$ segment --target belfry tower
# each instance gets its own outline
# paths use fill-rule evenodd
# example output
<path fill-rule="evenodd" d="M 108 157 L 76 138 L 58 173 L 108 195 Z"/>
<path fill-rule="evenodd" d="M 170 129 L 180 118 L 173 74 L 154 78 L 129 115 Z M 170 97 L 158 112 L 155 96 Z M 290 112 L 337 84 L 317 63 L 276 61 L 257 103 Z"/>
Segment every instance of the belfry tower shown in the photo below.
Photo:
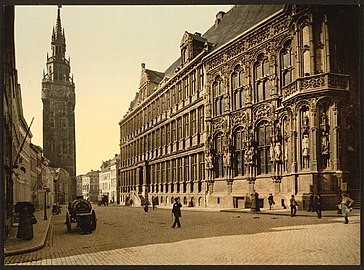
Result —
<path fill-rule="evenodd" d="M 51 46 L 52 52 L 51 56 L 47 56 L 46 71 L 43 70 L 42 89 L 43 115 L 43 145 L 45 157 L 50 160 L 50 167 L 60 167 L 68 171 L 72 179 L 70 194 L 73 200 L 76 195 L 76 163 L 75 140 L 75 85 L 73 81 L 73 74 L 70 78 L 70 58 L 65 58 L 66 47 L 64 30 L 61 25 L 60 10 L 62 6 L 58 6 L 58 12 L 57 16 L 56 27 L 53 27 Z"/>

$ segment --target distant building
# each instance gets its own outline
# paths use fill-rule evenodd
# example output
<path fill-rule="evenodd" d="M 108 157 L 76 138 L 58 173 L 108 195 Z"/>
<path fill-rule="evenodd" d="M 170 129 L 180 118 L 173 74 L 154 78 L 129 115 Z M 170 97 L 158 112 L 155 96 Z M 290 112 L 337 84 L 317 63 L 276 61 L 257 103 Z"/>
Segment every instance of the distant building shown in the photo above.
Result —
<path fill-rule="evenodd" d="M 80 176 L 82 180 L 82 194 L 83 198 L 88 200 L 91 202 L 97 202 L 99 193 L 99 175 L 100 171 L 99 170 L 95 171 L 91 170 L 91 171 L 85 174 Z"/>
<path fill-rule="evenodd" d="M 120 160 L 119 154 L 118 156 L 116 153 L 114 158 L 107 161 L 103 161 L 101 166 L 100 168 L 101 170 L 99 176 L 99 189 L 101 194 L 104 195 L 108 195 L 109 201 L 115 203 L 119 204 L 120 202 L 119 187 L 119 172 L 118 167 Z"/>
<path fill-rule="evenodd" d="M 78 175 L 76 178 L 76 194 L 77 198 L 79 196 L 83 196 L 83 192 L 81 191 L 83 191 L 82 187 L 83 189 L 82 182 L 82 177 L 85 175 Z"/>
<path fill-rule="evenodd" d="M 287 205 L 292 194 L 296 195 L 300 208 L 307 208 L 310 193 L 321 193 L 325 208 L 335 208 L 342 191 L 348 191 L 358 202 L 360 193 L 359 162 L 359 52 L 359 6 L 242 5 L 234 7 L 226 13 L 218 12 L 214 25 L 204 34 L 184 32 L 180 45 L 180 57 L 163 73 L 146 69 L 142 63 L 139 91 L 120 123 L 120 153 L 121 201 L 127 204 L 128 200 L 140 200 L 144 197 L 157 197 L 160 205 L 171 205 L 175 197 L 180 197 L 183 205 L 201 207 L 247 208 L 251 206 L 253 192 L 259 193 L 259 203 L 266 208 L 269 193 L 273 193 L 275 200 L 280 207 Z"/>
<path fill-rule="evenodd" d="M 52 176 L 53 184 L 52 194 L 53 198 L 53 203 L 67 205 L 72 199 L 70 192 L 71 184 L 72 180 L 68 172 L 62 168 L 51 168 L 51 172 Z"/>
<path fill-rule="evenodd" d="M 64 30 L 61 25 L 60 8 L 58 8 L 58 15 L 55 29 L 53 28 L 51 45 L 52 49 L 51 57 L 47 55 L 46 71 L 42 80 L 43 123 L 43 142 L 44 154 L 50 161 L 50 166 L 63 168 L 68 171 L 72 179 L 71 194 L 74 199 L 76 195 L 76 160 L 75 127 L 75 85 L 73 81 L 73 76 L 70 76 L 70 59 L 67 60 L 65 55 L 66 47 Z"/>

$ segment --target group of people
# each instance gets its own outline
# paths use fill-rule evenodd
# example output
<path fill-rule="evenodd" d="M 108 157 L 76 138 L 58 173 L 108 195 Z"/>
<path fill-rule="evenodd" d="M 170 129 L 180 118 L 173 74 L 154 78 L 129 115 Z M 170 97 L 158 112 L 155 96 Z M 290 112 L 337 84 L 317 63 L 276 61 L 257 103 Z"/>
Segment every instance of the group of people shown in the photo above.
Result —
<path fill-rule="evenodd" d="M 342 214 L 344 218 L 344 223 L 346 224 L 349 222 L 348 217 L 349 212 L 351 212 L 353 203 L 354 202 L 347 193 L 343 193 L 341 197 L 341 201 L 339 205 L 341 209 Z M 322 201 L 320 193 L 315 195 L 310 194 L 310 201 L 308 211 L 316 212 L 319 219 L 321 219 L 322 215 Z M 175 198 L 175 201 L 172 208 L 172 216 L 174 216 L 174 222 L 171 228 L 180 228 L 181 224 L 179 219 L 181 216 L 181 209 L 182 205 L 179 200 L 179 198 Z M 298 205 L 294 195 L 291 195 L 290 201 L 291 217 L 295 216 L 297 211 L 297 207 Z M 274 199 L 272 194 L 270 192 L 268 199 L 269 207 L 270 205 L 270 210 L 273 209 L 273 205 L 275 204 Z"/>
<path fill-rule="evenodd" d="M 348 216 L 350 211 L 351 213 L 352 209 L 352 206 L 354 201 L 351 199 L 347 193 L 342 193 L 341 197 L 341 201 L 338 206 L 341 210 L 342 215 L 344 218 L 344 222 L 345 224 L 349 223 Z M 321 219 L 322 215 L 322 204 L 321 195 L 319 194 L 315 194 L 317 195 L 310 194 L 310 199 L 308 211 L 316 212 L 319 219 Z M 291 213 L 291 217 L 295 216 L 296 215 L 297 207 L 297 202 L 295 199 L 294 195 L 291 195 L 290 203 Z"/>

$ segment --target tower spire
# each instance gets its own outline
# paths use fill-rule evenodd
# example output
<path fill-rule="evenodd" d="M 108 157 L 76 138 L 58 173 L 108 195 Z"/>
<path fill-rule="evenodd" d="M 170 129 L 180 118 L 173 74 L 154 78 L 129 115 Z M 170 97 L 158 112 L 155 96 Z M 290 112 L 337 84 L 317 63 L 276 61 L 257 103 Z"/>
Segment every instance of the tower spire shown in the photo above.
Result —
<path fill-rule="evenodd" d="M 56 29 L 56 34 L 57 38 L 61 36 L 62 34 L 61 18 L 60 17 L 60 10 L 62 6 L 60 5 L 58 5 L 58 12 L 57 16 Z"/>

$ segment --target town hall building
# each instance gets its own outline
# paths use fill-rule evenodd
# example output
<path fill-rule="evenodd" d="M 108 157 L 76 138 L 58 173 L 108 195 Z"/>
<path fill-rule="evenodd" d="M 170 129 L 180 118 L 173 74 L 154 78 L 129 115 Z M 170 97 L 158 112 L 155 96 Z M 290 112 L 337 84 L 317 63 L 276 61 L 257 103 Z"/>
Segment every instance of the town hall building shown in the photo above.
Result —
<path fill-rule="evenodd" d="M 139 89 L 126 114 L 120 121 L 120 198 L 122 204 L 139 204 L 145 199 L 157 198 L 159 205 L 171 205 L 177 196 L 183 205 L 192 207 L 247 208 L 251 206 L 253 192 L 257 192 L 260 206 L 267 207 L 267 198 L 271 192 L 279 208 L 289 206 L 290 195 L 295 195 L 300 208 L 307 208 L 310 194 L 321 194 L 325 208 L 335 208 L 342 192 L 348 191 L 355 201 L 359 201 L 359 35 L 359 14 L 357 6 L 255 5 L 239 5 L 226 12 L 218 12 L 214 25 L 203 34 L 186 32 L 181 34 L 180 57 L 163 72 L 153 71 L 142 64 Z"/>

